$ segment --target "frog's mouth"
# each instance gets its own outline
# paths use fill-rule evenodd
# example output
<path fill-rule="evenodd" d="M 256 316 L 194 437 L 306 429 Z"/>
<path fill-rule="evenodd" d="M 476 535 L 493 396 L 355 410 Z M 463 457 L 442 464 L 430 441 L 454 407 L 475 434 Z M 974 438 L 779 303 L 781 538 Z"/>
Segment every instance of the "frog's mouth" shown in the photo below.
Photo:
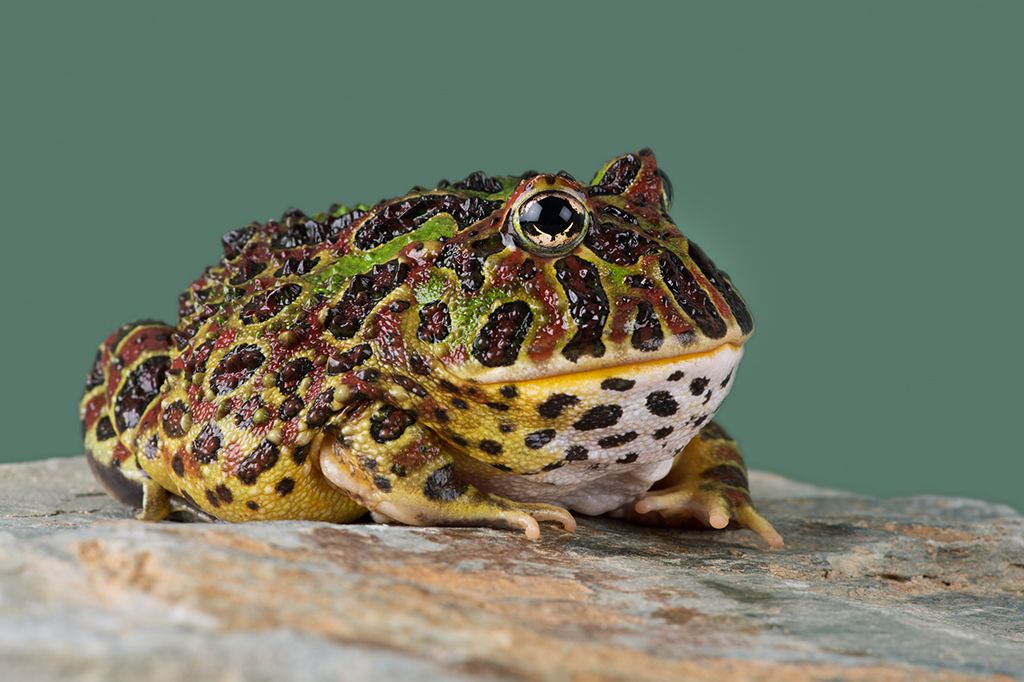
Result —
<path fill-rule="evenodd" d="M 692 365 L 728 366 L 730 371 L 739 363 L 743 353 L 742 343 L 729 341 L 705 350 L 640 360 L 633 354 L 624 362 L 603 363 L 589 368 L 580 368 L 565 361 L 552 361 L 549 366 L 542 362 L 533 366 L 540 371 L 523 373 L 520 367 L 498 368 L 512 370 L 503 376 L 488 376 L 481 383 L 485 385 L 514 383 L 519 388 L 548 389 L 552 386 L 582 382 L 598 383 L 615 378 L 631 378 L 635 376 L 664 373 L 666 379 Z"/>

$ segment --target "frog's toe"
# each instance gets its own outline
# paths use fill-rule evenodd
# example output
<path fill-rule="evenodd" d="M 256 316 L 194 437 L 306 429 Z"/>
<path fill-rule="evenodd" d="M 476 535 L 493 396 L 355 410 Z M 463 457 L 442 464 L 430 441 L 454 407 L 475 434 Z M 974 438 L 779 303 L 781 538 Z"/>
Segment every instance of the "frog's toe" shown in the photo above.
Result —
<path fill-rule="evenodd" d="M 765 518 L 750 504 L 743 504 L 737 511 L 736 519 L 738 524 L 749 529 L 758 535 L 773 549 L 780 549 L 784 547 L 784 540 L 771 523 Z"/>
<path fill-rule="evenodd" d="M 683 486 L 652 492 L 640 499 L 624 514 L 625 518 L 638 522 L 666 526 L 681 526 L 694 520 L 710 528 L 725 529 L 732 523 L 752 531 L 762 538 L 772 549 L 784 547 L 783 539 L 770 522 L 759 513 L 747 499 L 731 498 L 719 490 L 704 490 Z"/>
<path fill-rule="evenodd" d="M 554 522 L 560 524 L 565 531 L 571 533 L 576 530 L 576 521 L 570 512 L 563 508 L 551 505 L 535 503 L 512 503 L 510 509 L 498 515 L 498 519 L 508 528 L 521 528 L 528 539 L 537 540 L 540 536 L 540 523 L 547 522 Z"/>

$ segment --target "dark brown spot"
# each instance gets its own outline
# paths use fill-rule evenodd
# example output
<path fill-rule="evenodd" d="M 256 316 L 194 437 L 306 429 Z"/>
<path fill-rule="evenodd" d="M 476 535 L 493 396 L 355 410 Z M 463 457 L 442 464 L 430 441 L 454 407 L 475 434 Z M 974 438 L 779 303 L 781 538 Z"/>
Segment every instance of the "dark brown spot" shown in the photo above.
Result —
<path fill-rule="evenodd" d="M 289 477 L 284 477 L 276 484 L 275 489 L 280 496 L 286 496 L 294 490 L 295 483 L 293 479 Z"/>
<path fill-rule="evenodd" d="M 305 406 L 304 401 L 297 396 L 291 396 L 282 402 L 279 408 L 278 413 L 279 418 L 283 421 L 287 421 L 297 416 L 302 411 Z"/>
<path fill-rule="evenodd" d="M 419 397 L 426 397 L 428 394 L 427 390 L 419 383 L 412 379 L 403 375 L 396 374 L 391 377 L 397 384 L 411 393 Z"/>
<path fill-rule="evenodd" d="M 250 500 L 246 502 L 246 506 L 251 510 L 255 511 L 259 510 L 259 504 L 254 501 Z"/>
<path fill-rule="evenodd" d="M 278 461 L 279 453 L 278 446 L 268 440 L 264 440 L 238 464 L 236 475 L 243 484 L 250 485 L 255 484 L 260 474 L 274 467 Z"/>
<path fill-rule="evenodd" d="M 634 462 L 638 459 L 638 453 L 634 452 L 630 452 L 620 458 L 616 460 L 617 463 L 626 464 Z"/>
<path fill-rule="evenodd" d="M 115 437 L 116 433 L 108 416 L 105 415 L 98 420 L 95 428 L 96 440 L 102 442 Z"/>
<path fill-rule="evenodd" d="M 170 363 L 169 357 L 165 355 L 151 356 L 133 368 L 115 397 L 113 409 L 114 419 L 119 433 L 135 427 L 150 404 L 158 395 Z"/>
<path fill-rule="evenodd" d="M 296 466 L 301 466 L 306 460 L 310 451 L 310 444 L 308 443 L 305 445 L 298 446 L 291 452 L 291 457 Z"/>
<path fill-rule="evenodd" d="M 189 414 L 188 406 L 182 400 L 177 400 L 162 408 L 162 424 L 164 432 L 169 438 L 180 438 L 185 435 L 185 431 L 182 425 L 182 419 L 185 414 Z"/>
<path fill-rule="evenodd" d="M 625 192 L 636 177 L 641 167 L 641 162 L 638 156 L 629 154 L 617 159 L 609 165 L 596 184 L 587 189 L 589 195 L 621 194 Z"/>
<path fill-rule="evenodd" d="M 699 284 L 694 276 L 681 260 L 675 254 L 666 251 L 661 255 L 659 262 L 662 278 L 680 307 L 696 324 L 705 335 L 711 338 L 722 338 L 726 332 L 726 326 L 707 293 Z"/>
<path fill-rule="evenodd" d="M 424 485 L 424 493 L 427 498 L 436 501 L 452 501 L 458 498 L 465 492 L 466 486 L 456 479 L 452 464 L 450 463 L 442 466 L 430 474 L 427 478 Z"/>
<path fill-rule="evenodd" d="M 383 443 L 398 439 L 408 427 L 415 423 L 416 415 L 412 412 L 388 405 L 383 405 L 371 416 L 370 431 L 371 435 L 376 442 Z"/>
<path fill-rule="evenodd" d="M 306 357 L 299 357 L 291 360 L 284 364 L 279 373 L 276 384 L 278 389 L 285 394 L 294 393 L 300 383 L 314 368 L 313 361 Z"/>
<path fill-rule="evenodd" d="M 577 326 L 577 331 L 562 350 L 562 355 L 574 363 L 582 356 L 602 357 L 606 351 L 601 337 L 609 312 L 609 304 L 598 273 L 594 265 L 574 255 L 570 255 L 557 261 L 555 265 L 557 279 L 564 289 L 568 304 L 568 310 Z"/>
<path fill-rule="evenodd" d="M 499 390 L 500 394 L 507 399 L 513 399 L 517 397 L 518 393 L 516 386 L 512 385 L 503 385 Z"/>
<path fill-rule="evenodd" d="M 195 460 L 200 463 L 204 464 L 212 462 L 217 459 L 217 453 L 221 446 L 223 435 L 219 427 L 212 421 L 208 421 L 194 440 L 192 444 L 192 450 Z"/>
<path fill-rule="evenodd" d="M 369 272 L 352 277 L 350 285 L 339 302 L 328 310 L 323 325 L 337 338 L 343 340 L 351 338 L 359 330 L 370 313 L 384 297 L 404 282 L 408 274 L 409 268 L 406 264 L 395 259 L 385 263 L 374 265 Z"/>
<path fill-rule="evenodd" d="M 339 374 L 347 372 L 369 360 L 372 355 L 372 350 L 369 344 L 360 344 L 352 348 L 337 355 L 329 356 L 326 368 L 327 373 L 333 375 Z"/>
<path fill-rule="evenodd" d="M 671 382 L 675 382 L 680 380 L 685 376 L 684 372 L 680 370 L 675 371 L 667 377 L 667 380 Z"/>
<path fill-rule="evenodd" d="M 457 397 L 451 398 L 451 404 L 455 407 L 462 410 L 468 410 L 468 405 L 465 400 Z"/>
<path fill-rule="evenodd" d="M 215 489 L 216 494 L 219 499 L 224 503 L 229 504 L 233 502 L 233 495 L 231 491 L 227 486 L 223 484 L 219 484 Z"/>
<path fill-rule="evenodd" d="M 421 306 L 419 313 L 420 322 L 417 331 L 417 338 L 424 342 L 433 343 L 442 341 L 450 334 L 451 320 L 447 305 L 442 301 L 435 301 Z"/>
<path fill-rule="evenodd" d="M 267 321 L 278 314 L 287 306 L 297 300 L 302 291 L 302 287 L 298 284 L 293 282 L 268 291 L 256 293 L 240 312 L 240 319 L 245 324 L 253 324 Z"/>
<path fill-rule="evenodd" d="M 690 390 L 693 395 L 697 396 L 702 394 L 707 387 L 709 379 L 705 377 L 700 377 L 692 380 L 690 384 Z"/>
<path fill-rule="evenodd" d="M 216 508 L 220 507 L 221 502 L 214 492 L 214 491 L 207 489 L 205 491 L 205 495 L 210 505 Z"/>
<path fill-rule="evenodd" d="M 232 391 L 251 377 L 254 373 L 264 362 L 265 356 L 258 346 L 254 344 L 243 344 L 235 347 L 228 352 L 213 371 L 210 381 L 210 385 L 215 394 L 223 394 Z"/>
<path fill-rule="evenodd" d="M 481 450 L 490 455 L 500 455 L 503 451 L 503 446 L 495 440 L 486 439 L 479 442 L 479 446 Z"/>
<path fill-rule="evenodd" d="M 528 304 L 523 301 L 513 301 L 503 304 L 491 312 L 486 322 L 472 343 L 472 354 L 482 364 L 487 367 L 508 366 L 515 362 L 532 323 L 533 315 Z"/>
<path fill-rule="evenodd" d="M 320 260 L 318 257 L 308 259 L 298 258 L 287 258 L 284 263 L 274 274 L 277 278 L 295 275 L 302 275 L 307 274 L 313 270 Z"/>
<path fill-rule="evenodd" d="M 689 254 L 691 258 L 709 281 L 721 294 L 728 305 L 742 332 L 748 335 L 753 329 L 753 320 L 743 300 L 733 287 L 726 273 L 719 270 L 702 249 L 690 240 L 689 245 Z"/>
<path fill-rule="evenodd" d="M 634 348 L 642 352 L 652 352 L 658 350 L 663 343 L 664 335 L 661 325 L 655 313 L 652 305 L 646 301 L 640 301 L 637 306 L 637 311 L 631 338 L 631 343 Z"/>
<path fill-rule="evenodd" d="M 494 202 L 474 197 L 463 197 L 447 194 L 427 194 L 398 200 L 385 205 L 378 210 L 361 225 L 354 238 L 355 245 L 360 249 L 369 250 L 386 243 L 399 236 L 411 232 L 431 218 L 441 213 L 447 213 L 453 217 L 461 229 L 481 220 L 501 206 L 501 202 Z"/>
<path fill-rule="evenodd" d="M 489 408 L 495 411 L 502 412 L 506 412 L 510 410 L 510 406 L 507 404 L 499 402 L 486 402 L 485 405 Z"/>
<path fill-rule="evenodd" d="M 331 403 L 333 402 L 334 388 L 328 388 L 316 396 L 311 403 L 306 414 L 306 423 L 310 426 L 316 428 L 324 425 L 332 413 Z"/>
<path fill-rule="evenodd" d="M 621 266 L 635 265 L 640 257 L 645 254 L 657 250 L 656 243 L 640 235 L 637 231 L 606 222 L 593 224 L 585 239 L 584 243 L 588 248 L 605 261 Z"/>
<path fill-rule="evenodd" d="M 174 454 L 171 459 L 171 467 L 174 473 L 179 477 L 183 477 L 185 472 L 183 459 L 181 458 L 180 454 Z"/>
<path fill-rule="evenodd" d="M 444 267 L 453 270 L 459 278 L 462 290 L 468 293 L 479 290 L 484 285 L 484 265 L 487 258 L 504 250 L 505 246 L 499 234 L 494 235 L 468 243 L 453 241 L 446 243 L 441 249 L 435 262 L 436 267 Z"/>

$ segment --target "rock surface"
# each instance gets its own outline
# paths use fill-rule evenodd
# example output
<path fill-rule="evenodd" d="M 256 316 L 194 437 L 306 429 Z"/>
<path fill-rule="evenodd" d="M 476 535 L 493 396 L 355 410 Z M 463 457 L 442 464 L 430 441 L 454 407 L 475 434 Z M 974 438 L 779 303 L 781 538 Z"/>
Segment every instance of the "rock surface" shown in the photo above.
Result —
<path fill-rule="evenodd" d="M 751 533 L 651 530 L 603 519 L 583 519 L 575 536 L 550 527 L 536 544 L 513 532 L 291 522 L 232 524 L 139 523 L 94 484 L 81 457 L 0 466 L 0 676 L 5 680 L 328 680 L 470 679 L 647 680 L 918 680 L 1014 679 L 1024 675 L 1024 521 L 1014 510 L 971 500 L 929 497 L 880 500 L 827 491 L 759 473 L 752 476 L 755 497 L 789 542 L 785 551 L 767 552 Z"/>

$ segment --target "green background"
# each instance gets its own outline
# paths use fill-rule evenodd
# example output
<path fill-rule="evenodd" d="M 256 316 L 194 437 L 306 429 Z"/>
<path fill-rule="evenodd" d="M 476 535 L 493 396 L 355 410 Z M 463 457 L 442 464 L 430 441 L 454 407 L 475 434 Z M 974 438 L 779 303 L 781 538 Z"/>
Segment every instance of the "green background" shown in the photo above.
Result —
<path fill-rule="evenodd" d="M 288 3 L 269 11 L 247 4 L 122 3 L 5 4 L 0 12 L 3 334 L 2 460 L 80 453 L 75 403 L 96 343 L 118 324 L 137 317 L 174 318 L 176 296 L 219 252 L 219 235 L 254 219 L 274 218 L 292 204 L 315 212 L 335 201 L 368 202 L 480 168 L 493 173 L 563 169 L 587 178 L 609 157 L 650 145 L 675 184 L 674 218 L 733 278 L 754 312 L 758 330 L 721 420 L 741 441 L 753 466 L 815 483 L 886 495 L 930 492 L 978 497 L 1023 507 L 1021 314 L 1022 184 L 1022 4 L 989 2 L 739 3 L 647 3 L 623 0 L 616 3 L 427 3 L 324 9 Z"/>

